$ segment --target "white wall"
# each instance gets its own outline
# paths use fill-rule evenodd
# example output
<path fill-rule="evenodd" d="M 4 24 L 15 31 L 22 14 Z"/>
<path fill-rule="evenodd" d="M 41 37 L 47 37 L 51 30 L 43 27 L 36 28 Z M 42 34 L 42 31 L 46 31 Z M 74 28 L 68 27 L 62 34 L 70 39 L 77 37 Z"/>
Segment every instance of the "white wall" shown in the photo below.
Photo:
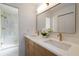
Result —
<path fill-rule="evenodd" d="M 36 13 L 35 8 L 36 10 L 35 5 L 36 4 L 21 4 L 19 7 L 19 22 L 20 20 L 19 24 L 20 28 L 19 27 L 20 31 L 20 37 L 19 44 L 20 42 L 19 47 L 19 54 L 22 55 L 20 56 L 25 55 L 25 51 L 24 47 L 25 49 L 24 42 L 24 34 L 31 34 L 33 31 L 33 29 L 36 29 Z"/>

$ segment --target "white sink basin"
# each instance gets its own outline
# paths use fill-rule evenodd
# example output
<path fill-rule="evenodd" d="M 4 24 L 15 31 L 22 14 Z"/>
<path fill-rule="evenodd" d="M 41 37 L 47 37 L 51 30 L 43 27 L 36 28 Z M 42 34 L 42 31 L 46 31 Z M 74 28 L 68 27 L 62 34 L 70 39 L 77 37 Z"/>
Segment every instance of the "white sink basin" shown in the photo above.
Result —
<path fill-rule="evenodd" d="M 66 51 L 69 50 L 70 46 L 71 48 L 71 45 L 66 43 L 53 40 L 46 40 L 48 41 L 44 41 L 44 42 L 52 45 L 56 47 Z"/>

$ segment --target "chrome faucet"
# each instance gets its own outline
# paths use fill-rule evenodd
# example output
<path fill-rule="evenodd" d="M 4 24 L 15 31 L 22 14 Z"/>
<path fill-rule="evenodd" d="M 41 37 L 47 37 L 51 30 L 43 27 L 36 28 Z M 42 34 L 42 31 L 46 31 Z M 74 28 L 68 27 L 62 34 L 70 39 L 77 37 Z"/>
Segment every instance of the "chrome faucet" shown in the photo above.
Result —
<path fill-rule="evenodd" d="M 63 38 L 62 33 L 60 33 L 56 36 L 60 38 L 59 39 L 61 42 L 63 40 L 62 36 Z"/>

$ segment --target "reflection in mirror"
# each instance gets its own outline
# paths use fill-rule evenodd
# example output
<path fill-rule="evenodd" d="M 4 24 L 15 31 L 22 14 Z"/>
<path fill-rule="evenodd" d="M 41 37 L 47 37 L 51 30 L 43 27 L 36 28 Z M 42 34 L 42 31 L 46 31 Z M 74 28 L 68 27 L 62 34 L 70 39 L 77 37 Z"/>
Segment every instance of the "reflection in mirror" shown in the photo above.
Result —
<path fill-rule="evenodd" d="M 62 3 L 64 4 L 60 4 L 56 6 L 51 8 L 52 9 L 49 9 L 46 11 L 38 15 L 37 16 L 37 31 L 41 32 L 40 31 L 44 28 L 46 29 L 51 28 L 53 32 L 67 33 L 75 33 L 75 4 L 73 3 Z"/>
<path fill-rule="evenodd" d="M 53 32 L 57 32 L 58 30 L 58 21 L 57 16 L 53 16 L 55 17 L 52 17 L 51 21 L 52 19 L 52 27 L 51 27 L 53 31 Z"/>
<path fill-rule="evenodd" d="M 51 28 L 53 29 L 53 32 L 57 32 L 70 33 L 74 33 L 75 31 L 75 4 L 69 4 L 68 6 L 62 7 L 64 9 L 58 10 L 54 13 L 49 16 L 51 16 L 52 26 Z"/>
<path fill-rule="evenodd" d="M 49 29 L 50 27 L 50 18 L 48 17 L 46 17 L 46 29 Z"/>

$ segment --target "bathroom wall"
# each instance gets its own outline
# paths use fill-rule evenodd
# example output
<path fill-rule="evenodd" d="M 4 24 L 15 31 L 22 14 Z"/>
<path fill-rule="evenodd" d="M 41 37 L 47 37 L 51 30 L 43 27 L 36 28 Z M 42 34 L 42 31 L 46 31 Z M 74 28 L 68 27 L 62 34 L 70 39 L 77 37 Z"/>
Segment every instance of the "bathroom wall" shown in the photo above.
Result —
<path fill-rule="evenodd" d="M 25 51 L 24 47 L 25 49 L 24 42 L 24 34 L 31 34 L 32 33 L 35 28 L 36 30 L 36 15 L 35 11 L 36 13 L 35 9 L 36 9 L 34 4 L 29 4 L 31 3 L 27 4 L 20 4 L 19 9 L 19 17 L 20 23 L 19 21 L 20 26 L 19 24 L 20 28 L 18 29 L 20 29 L 19 33 L 20 31 L 20 37 L 19 44 L 20 42 L 19 47 L 19 55 L 22 55 L 20 56 L 25 55 Z"/>

